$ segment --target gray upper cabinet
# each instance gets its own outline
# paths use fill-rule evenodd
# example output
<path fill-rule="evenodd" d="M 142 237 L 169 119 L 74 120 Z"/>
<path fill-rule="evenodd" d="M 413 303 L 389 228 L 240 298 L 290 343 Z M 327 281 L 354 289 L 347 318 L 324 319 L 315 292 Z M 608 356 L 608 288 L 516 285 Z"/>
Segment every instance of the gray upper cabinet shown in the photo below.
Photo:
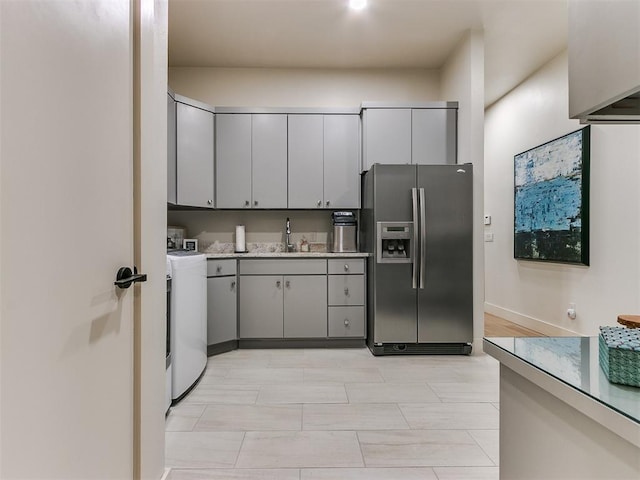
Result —
<path fill-rule="evenodd" d="M 359 175 L 360 153 L 360 125 L 359 116 L 355 115 L 325 114 L 289 115 L 288 143 L 289 147 L 289 169 L 288 176 L 289 208 L 360 208 L 360 179 Z"/>
<path fill-rule="evenodd" d="M 452 108 L 435 108 L 431 109 L 412 109 L 412 133 L 411 137 L 412 159 L 412 164 L 455 164 L 457 157 L 457 110 Z"/>
<path fill-rule="evenodd" d="M 169 94 L 167 94 L 167 202 L 175 205 L 177 201 L 176 188 L 176 132 L 176 103 L 173 97 Z"/>
<path fill-rule="evenodd" d="M 287 114 L 253 114 L 252 119 L 252 135 L 251 139 L 252 151 L 252 208 L 287 208 Z"/>
<path fill-rule="evenodd" d="M 177 101 L 176 121 L 177 143 L 177 205 L 190 206 L 214 208 L 214 114 L 209 111 Z"/>
<path fill-rule="evenodd" d="M 360 118 L 356 115 L 324 115 L 324 208 L 360 208 Z"/>
<path fill-rule="evenodd" d="M 288 169 L 288 192 L 289 196 L 288 203 L 289 208 L 322 208 L 324 204 L 324 185 L 323 150 L 324 146 L 323 137 L 323 115 L 315 114 L 305 114 L 301 115 L 289 115 L 288 136 Z"/>
<path fill-rule="evenodd" d="M 235 209 L 250 207 L 251 202 L 251 148 L 251 115 L 245 114 L 217 114 L 216 123 L 216 207 Z"/>
<path fill-rule="evenodd" d="M 430 102 L 402 108 L 389 108 L 382 106 L 363 106 L 363 170 L 368 170 L 374 163 L 387 164 L 455 164 L 457 160 L 457 102 Z"/>
<path fill-rule="evenodd" d="M 387 164 L 411 164 L 411 128 L 412 114 L 410 108 L 397 109 L 387 108 L 370 108 L 363 111 L 363 136 L 364 160 L 363 169 L 368 170 L 374 163 Z"/>

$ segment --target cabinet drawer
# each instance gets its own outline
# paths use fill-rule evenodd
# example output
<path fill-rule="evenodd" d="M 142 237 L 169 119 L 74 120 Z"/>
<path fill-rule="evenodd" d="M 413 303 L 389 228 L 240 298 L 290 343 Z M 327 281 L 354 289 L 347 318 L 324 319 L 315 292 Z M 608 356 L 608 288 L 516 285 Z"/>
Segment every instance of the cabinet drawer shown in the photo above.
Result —
<path fill-rule="evenodd" d="M 365 268 L 365 263 L 364 259 L 345 258 L 341 259 L 328 259 L 328 274 L 341 274 L 345 275 L 350 274 L 364 274 Z"/>
<path fill-rule="evenodd" d="M 365 323 L 364 306 L 357 306 L 337 307 L 328 307 L 328 333 L 329 337 L 365 337 Z"/>
<path fill-rule="evenodd" d="M 240 274 L 245 275 L 285 275 L 308 274 L 326 274 L 327 269 L 326 260 L 322 259 L 262 259 L 248 259 L 246 260 L 240 260 Z"/>
<path fill-rule="evenodd" d="M 226 259 L 222 260 L 214 259 L 207 259 L 207 277 L 224 276 L 232 275 L 236 275 L 237 268 L 235 259 Z"/>
<path fill-rule="evenodd" d="M 328 305 L 364 305 L 364 275 L 330 275 L 328 278 Z"/>

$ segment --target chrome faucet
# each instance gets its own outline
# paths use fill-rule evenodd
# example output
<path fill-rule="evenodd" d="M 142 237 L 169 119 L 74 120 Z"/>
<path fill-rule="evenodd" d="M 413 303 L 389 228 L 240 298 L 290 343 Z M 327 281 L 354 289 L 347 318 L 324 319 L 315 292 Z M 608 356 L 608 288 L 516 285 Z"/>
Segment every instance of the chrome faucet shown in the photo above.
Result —
<path fill-rule="evenodd" d="M 286 240 L 285 251 L 288 252 L 293 252 L 294 250 L 294 246 L 291 242 L 290 236 L 291 234 L 290 220 L 288 216 L 286 219 Z"/>

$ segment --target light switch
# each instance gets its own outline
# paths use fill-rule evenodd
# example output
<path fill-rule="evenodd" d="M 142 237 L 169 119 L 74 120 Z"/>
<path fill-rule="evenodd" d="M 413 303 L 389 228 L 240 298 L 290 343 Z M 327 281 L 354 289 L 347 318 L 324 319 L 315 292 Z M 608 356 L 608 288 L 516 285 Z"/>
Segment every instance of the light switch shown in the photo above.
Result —
<path fill-rule="evenodd" d="M 491 215 L 485 215 L 484 218 L 484 225 L 491 225 Z"/>

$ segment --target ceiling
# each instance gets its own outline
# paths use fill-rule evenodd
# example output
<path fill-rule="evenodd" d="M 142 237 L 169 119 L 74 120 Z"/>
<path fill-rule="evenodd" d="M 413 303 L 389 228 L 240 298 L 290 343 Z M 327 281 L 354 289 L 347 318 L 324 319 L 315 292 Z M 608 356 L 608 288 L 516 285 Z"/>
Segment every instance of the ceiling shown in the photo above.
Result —
<path fill-rule="evenodd" d="M 369 8 L 360 12 L 351 11 L 347 6 L 347 0 L 169 0 L 169 66 L 297 68 L 440 68 L 466 32 L 471 29 L 484 31 L 485 55 L 485 104 L 489 105 L 516 86 L 545 63 L 567 47 L 567 0 L 368 0 Z"/>

